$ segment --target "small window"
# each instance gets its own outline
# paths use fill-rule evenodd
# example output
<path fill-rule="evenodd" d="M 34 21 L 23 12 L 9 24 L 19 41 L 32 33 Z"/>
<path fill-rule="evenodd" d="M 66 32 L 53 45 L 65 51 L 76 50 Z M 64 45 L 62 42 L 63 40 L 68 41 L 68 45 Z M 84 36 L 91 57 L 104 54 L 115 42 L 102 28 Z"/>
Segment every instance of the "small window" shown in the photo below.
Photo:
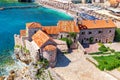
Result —
<path fill-rule="evenodd" d="M 63 38 L 63 35 L 61 35 L 61 38 Z"/>
<path fill-rule="evenodd" d="M 90 34 L 92 34 L 92 32 L 87 33 Z"/>
<path fill-rule="evenodd" d="M 86 32 L 82 32 L 82 35 L 86 34 L 84 33 Z"/>
<path fill-rule="evenodd" d="M 95 39 L 96 42 L 99 40 Z"/>
<path fill-rule="evenodd" d="M 88 41 L 90 39 L 87 38 L 86 40 Z"/>
<path fill-rule="evenodd" d="M 109 33 L 111 33 L 111 30 L 109 30 Z"/>
<path fill-rule="evenodd" d="M 33 32 L 36 33 L 36 31 Z"/>
<path fill-rule="evenodd" d="M 69 37 L 69 35 L 66 36 Z"/>
<path fill-rule="evenodd" d="M 98 41 L 101 42 L 101 40 Z"/>
<path fill-rule="evenodd" d="M 102 31 L 98 31 L 98 33 L 102 33 Z"/>

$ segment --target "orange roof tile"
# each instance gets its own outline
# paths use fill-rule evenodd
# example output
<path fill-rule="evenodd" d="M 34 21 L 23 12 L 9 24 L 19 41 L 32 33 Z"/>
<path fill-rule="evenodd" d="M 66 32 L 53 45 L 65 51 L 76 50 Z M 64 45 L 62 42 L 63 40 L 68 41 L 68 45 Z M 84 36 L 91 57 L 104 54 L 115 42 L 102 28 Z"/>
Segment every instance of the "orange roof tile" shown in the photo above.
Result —
<path fill-rule="evenodd" d="M 20 30 L 20 36 L 26 36 L 26 30 Z"/>
<path fill-rule="evenodd" d="M 26 27 L 29 28 L 41 28 L 41 24 L 36 22 L 32 22 L 30 23 L 26 23 Z"/>
<path fill-rule="evenodd" d="M 48 35 L 43 32 L 43 31 L 40 30 L 36 32 L 32 37 L 33 41 L 40 47 L 46 42 L 50 39 L 51 39 Z"/>
<path fill-rule="evenodd" d="M 109 0 L 110 4 L 114 4 L 118 2 L 120 2 L 119 0 Z"/>
<path fill-rule="evenodd" d="M 75 22 L 73 21 L 60 21 L 59 20 L 58 25 L 60 32 L 79 32 L 79 28 L 77 27 Z"/>
<path fill-rule="evenodd" d="M 83 21 L 79 22 L 79 25 L 78 25 L 80 29 L 89 29 L 102 28 L 116 28 L 116 27 L 112 20 L 106 20 L 108 21 L 104 20 L 81 20 Z"/>
<path fill-rule="evenodd" d="M 59 28 L 56 26 L 45 26 L 41 28 L 43 29 L 42 30 L 48 34 L 58 34 L 59 32 Z"/>
<path fill-rule="evenodd" d="M 56 46 L 52 45 L 48 45 L 44 47 L 44 50 L 49 51 L 55 50 L 56 48 Z"/>

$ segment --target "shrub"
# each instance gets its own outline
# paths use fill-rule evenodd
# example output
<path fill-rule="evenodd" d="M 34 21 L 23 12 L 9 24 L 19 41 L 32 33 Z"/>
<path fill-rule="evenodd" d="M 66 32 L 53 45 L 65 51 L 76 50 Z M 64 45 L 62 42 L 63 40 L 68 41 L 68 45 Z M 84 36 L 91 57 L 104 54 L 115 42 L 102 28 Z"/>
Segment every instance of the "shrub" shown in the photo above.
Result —
<path fill-rule="evenodd" d="M 93 43 L 94 38 L 92 37 L 90 37 L 89 40 L 90 43 Z"/>
<path fill-rule="evenodd" d="M 118 28 L 115 30 L 115 34 L 114 41 L 119 42 L 120 42 L 120 28 Z"/>
<path fill-rule="evenodd" d="M 71 39 L 66 38 L 62 38 L 59 40 L 66 41 L 68 48 L 69 46 L 69 49 L 72 44 L 73 43 Z"/>
<path fill-rule="evenodd" d="M 19 45 L 15 45 L 14 48 L 21 48 L 21 46 Z"/>
<path fill-rule="evenodd" d="M 26 47 L 23 47 L 23 51 L 28 54 L 29 52 L 30 54 L 29 50 L 26 49 Z"/>
<path fill-rule="evenodd" d="M 103 44 L 100 48 L 99 46 L 99 51 L 103 52 L 107 52 L 108 51 L 108 47 L 107 49 Z"/>
<path fill-rule="evenodd" d="M 114 49 L 110 49 L 111 53 L 114 53 L 116 51 Z"/>
<path fill-rule="evenodd" d="M 75 38 L 76 38 L 77 34 L 75 32 L 71 32 L 69 33 L 70 37 Z"/>

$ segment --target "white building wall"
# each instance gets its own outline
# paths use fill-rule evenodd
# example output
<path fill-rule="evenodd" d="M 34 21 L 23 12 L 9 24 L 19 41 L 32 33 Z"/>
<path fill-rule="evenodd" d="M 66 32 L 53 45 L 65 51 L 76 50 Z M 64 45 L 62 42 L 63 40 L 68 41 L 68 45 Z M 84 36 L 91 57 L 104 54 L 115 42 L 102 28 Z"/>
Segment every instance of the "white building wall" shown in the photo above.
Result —
<path fill-rule="evenodd" d="M 30 52 L 31 57 L 34 62 L 37 62 L 39 60 L 39 56 L 38 51 L 39 47 L 36 45 L 34 41 L 31 42 L 27 40 L 25 40 L 26 46 L 26 50 L 27 48 Z"/>

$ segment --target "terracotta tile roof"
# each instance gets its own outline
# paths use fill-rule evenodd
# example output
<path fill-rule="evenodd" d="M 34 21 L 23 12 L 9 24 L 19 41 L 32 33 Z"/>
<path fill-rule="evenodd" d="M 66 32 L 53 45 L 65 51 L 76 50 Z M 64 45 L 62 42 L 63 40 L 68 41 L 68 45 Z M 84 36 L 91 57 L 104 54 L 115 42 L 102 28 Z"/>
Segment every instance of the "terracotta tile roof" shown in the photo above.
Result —
<path fill-rule="evenodd" d="M 50 39 L 51 39 L 48 35 L 43 32 L 43 31 L 40 30 L 36 32 L 32 37 L 33 41 L 40 47 Z"/>
<path fill-rule="evenodd" d="M 56 26 L 45 26 L 41 28 L 43 29 L 42 30 L 48 34 L 58 34 L 59 32 L 59 28 Z"/>
<path fill-rule="evenodd" d="M 120 2 L 119 0 L 109 0 L 110 4 L 114 4 L 118 2 Z"/>
<path fill-rule="evenodd" d="M 79 32 L 79 28 L 77 27 L 75 22 L 73 21 L 60 21 L 59 20 L 58 25 L 60 32 Z"/>
<path fill-rule="evenodd" d="M 26 23 L 26 27 L 29 28 L 41 28 L 41 24 L 36 22 L 32 22 L 30 23 Z"/>
<path fill-rule="evenodd" d="M 78 25 L 80 29 L 89 29 L 102 28 L 116 28 L 116 27 L 113 21 L 111 20 L 106 20 L 108 21 L 104 20 L 81 20 L 83 21 L 79 22 L 79 25 Z"/>
<path fill-rule="evenodd" d="M 20 36 L 26 36 L 26 30 L 20 30 Z"/>
<path fill-rule="evenodd" d="M 52 51 L 56 49 L 56 46 L 52 45 L 48 45 L 44 47 L 44 50 L 48 51 Z"/>

